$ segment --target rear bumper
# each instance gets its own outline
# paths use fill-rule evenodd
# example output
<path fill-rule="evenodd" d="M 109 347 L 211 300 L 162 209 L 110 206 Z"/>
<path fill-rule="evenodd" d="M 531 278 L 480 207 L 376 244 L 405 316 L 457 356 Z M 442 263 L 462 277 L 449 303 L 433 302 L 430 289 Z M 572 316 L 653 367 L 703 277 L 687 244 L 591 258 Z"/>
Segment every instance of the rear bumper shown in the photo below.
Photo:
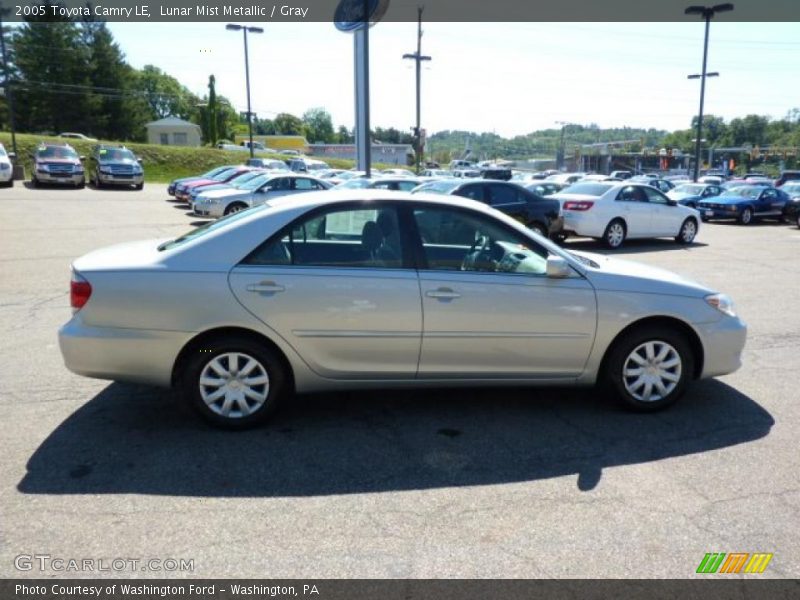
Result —
<path fill-rule="evenodd" d="M 85 325 L 76 315 L 58 331 L 59 345 L 65 365 L 72 372 L 87 377 L 167 386 L 171 384 L 172 369 L 179 352 L 192 334 L 183 332 L 95 327 Z"/>
<path fill-rule="evenodd" d="M 739 369 L 742 364 L 741 356 L 746 343 L 747 327 L 745 323 L 737 317 L 726 317 L 712 324 L 694 325 L 700 336 L 704 350 L 704 360 L 701 378 L 714 377 L 731 373 Z"/>

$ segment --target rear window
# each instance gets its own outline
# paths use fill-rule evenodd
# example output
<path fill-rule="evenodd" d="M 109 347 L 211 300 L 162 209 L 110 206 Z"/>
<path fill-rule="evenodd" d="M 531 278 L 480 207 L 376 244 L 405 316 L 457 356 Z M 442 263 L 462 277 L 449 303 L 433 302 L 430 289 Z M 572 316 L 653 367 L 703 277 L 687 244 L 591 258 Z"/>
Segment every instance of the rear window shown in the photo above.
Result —
<path fill-rule="evenodd" d="M 193 229 L 181 236 L 170 241 L 161 244 L 158 248 L 159 251 L 169 250 L 185 243 L 191 240 L 199 238 L 220 228 L 226 226 L 252 214 L 257 211 L 267 210 L 271 207 L 265 204 L 261 204 L 238 212 L 234 212 L 215 221 L 211 221 L 204 225 Z"/>
<path fill-rule="evenodd" d="M 601 196 L 614 186 L 613 184 L 599 183 L 576 183 L 562 190 L 562 193 L 569 194 L 577 194 L 593 196 L 597 197 Z"/>
<path fill-rule="evenodd" d="M 459 181 L 437 181 L 435 182 L 430 182 L 417 187 L 413 191 L 414 193 L 423 192 L 443 194 L 447 194 L 463 183 Z"/>

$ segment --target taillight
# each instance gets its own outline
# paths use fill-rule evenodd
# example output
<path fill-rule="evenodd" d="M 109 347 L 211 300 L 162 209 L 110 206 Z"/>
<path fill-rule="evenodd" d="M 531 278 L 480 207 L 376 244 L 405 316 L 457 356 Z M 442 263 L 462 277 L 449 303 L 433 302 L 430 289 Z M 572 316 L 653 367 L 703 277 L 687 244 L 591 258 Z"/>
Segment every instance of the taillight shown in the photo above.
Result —
<path fill-rule="evenodd" d="M 594 201 L 565 201 L 563 208 L 564 210 L 585 211 L 590 209 L 594 205 Z"/>
<path fill-rule="evenodd" d="M 89 282 L 77 272 L 73 272 L 70 284 L 70 303 L 75 313 L 82 308 L 89 300 L 92 292 L 92 288 Z"/>

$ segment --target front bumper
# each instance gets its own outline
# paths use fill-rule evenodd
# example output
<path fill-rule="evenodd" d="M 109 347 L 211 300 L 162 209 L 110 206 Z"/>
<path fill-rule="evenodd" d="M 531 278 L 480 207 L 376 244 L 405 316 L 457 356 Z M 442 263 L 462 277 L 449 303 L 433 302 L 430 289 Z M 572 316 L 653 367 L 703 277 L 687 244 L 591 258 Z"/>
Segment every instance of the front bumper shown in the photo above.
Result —
<path fill-rule="evenodd" d="M 167 386 L 171 385 L 172 369 L 178 354 L 191 335 L 184 332 L 96 327 L 88 326 L 76 315 L 58 331 L 59 345 L 65 365 L 72 372 L 87 377 Z"/>
<path fill-rule="evenodd" d="M 224 212 L 224 205 L 215 204 L 197 203 L 196 202 L 192 204 L 192 213 L 197 216 L 217 218 L 223 216 Z"/>
<path fill-rule="evenodd" d="M 83 184 L 85 181 L 85 172 L 66 174 L 57 174 L 36 170 L 35 174 L 35 178 L 38 182 L 52 184 L 77 185 Z"/>
<path fill-rule="evenodd" d="M 738 219 L 739 215 L 739 210 L 736 208 L 731 210 L 720 208 L 714 208 L 698 205 L 696 209 L 700 214 L 702 219 L 726 220 L 729 219 Z"/>
<path fill-rule="evenodd" d="M 704 358 L 703 367 L 700 377 L 705 378 L 729 374 L 739 369 L 742 364 L 741 356 L 746 342 L 747 326 L 739 317 L 730 317 L 726 316 L 715 323 L 695 325 L 704 349 Z"/>
<path fill-rule="evenodd" d="M 107 185 L 142 185 L 144 182 L 144 174 L 122 175 L 117 175 L 99 172 L 96 175 L 100 182 Z"/>

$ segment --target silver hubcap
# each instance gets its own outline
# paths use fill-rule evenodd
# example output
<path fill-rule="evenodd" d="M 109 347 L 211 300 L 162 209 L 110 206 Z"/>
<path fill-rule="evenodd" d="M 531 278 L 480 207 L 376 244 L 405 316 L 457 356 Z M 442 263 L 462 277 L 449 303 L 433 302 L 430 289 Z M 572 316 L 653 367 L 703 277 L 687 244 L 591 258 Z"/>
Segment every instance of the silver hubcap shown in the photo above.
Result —
<path fill-rule="evenodd" d="M 269 378 L 265 368 L 255 359 L 247 354 L 231 352 L 217 356 L 207 363 L 200 376 L 199 385 L 201 397 L 206 404 L 214 413 L 229 418 L 242 418 L 254 413 L 265 403 L 269 393 Z"/>
<path fill-rule="evenodd" d="M 610 224 L 607 235 L 607 239 L 609 243 L 612 247 L 616 247 L 620 245 L 623 241 L 624 237 L 624 230 L 623 226 L 619 223 L 615 223 L 611 225 Z"/>
<path fill-rule="evenodd" d="M 745 223 L 749 223 L 751 220 L 751 213 L 749 209 L 747 209 L 743 212 L 742 217 L 742 222 Z"/>
<path fill-rule="evenodd" d="M 680 356 L 673 346 L 665 342 L 655 340 L 642 343 L 629 354 L 623 366 L 623 379 L 626 390 L 635 399 L 642 402 L 655 402 L 668 396 L 676 387 L 681 378 L 682 362 Z"/>
<path fill-rule="evenodd" d="M 242 207 L 238 205 L 235 205 L 230 208 L 229 212 L 232 213 L 238 212 L 242 210 Z"/>
<path fill-rule="evenodd" d="M 683 232 L 682 237 L 685 242 L 691 242 L 694 238 L 696 234 L 696 225 L 694 221 L 687 221 L 683 227 Z"/>

